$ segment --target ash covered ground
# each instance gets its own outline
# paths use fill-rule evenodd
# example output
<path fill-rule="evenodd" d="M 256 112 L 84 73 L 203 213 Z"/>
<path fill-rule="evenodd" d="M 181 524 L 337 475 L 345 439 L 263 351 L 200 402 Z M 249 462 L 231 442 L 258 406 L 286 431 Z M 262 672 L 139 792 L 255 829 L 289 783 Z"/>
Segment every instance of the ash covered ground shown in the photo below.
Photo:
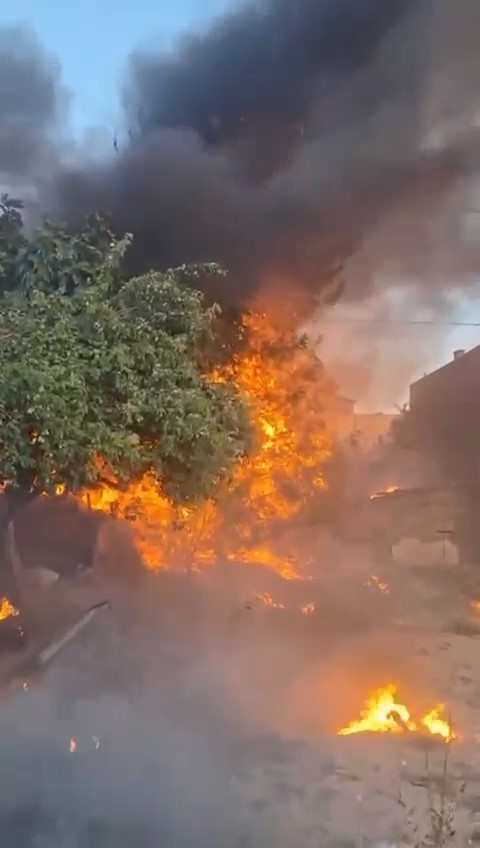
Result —
<path fill-rule="evenodd" d="M 60 656 L 48 673 L 25 691 L 3 698 L 0 711 L 0 813 L 5 843 L 17 846 L 130 846 L 136 840 L 144 846 L 233 845 L 340 846 L 386 842 L 417 844 L 430 821 L 428 809 L 443 780 L 445 745 L 431 741 L 428 746 L 414 734 L 337 736 L 338 729 L 357 717 L 369 693 L 388 682 L 397 682 L 402 699 L 415 711 L 443 701 L 461 738 L 449 749 L 447 794 L 452 793 L 456 832 L 461 840 L 471 834 L 480 795 L 480 770 L 476 734 L 480 712 L 480 677 L 475 660 L 478 639 L 475 615 L 468 602 L 477 592 L 471 573 L 441 568 L 373 567 L 366 548 L 329 545 L 330 561 L 319 544 L 318 561 L 309 580 L 286 581 L 266 569 L 244 564 L 219 566 L 203 574 L 146 573 L 135 591 L 123 588 L 110 577 L 61 582 L 36 598 L 37 617 L 54 633 L 69 610 L 70 615 L 111 593 L 114 606 Z"/>

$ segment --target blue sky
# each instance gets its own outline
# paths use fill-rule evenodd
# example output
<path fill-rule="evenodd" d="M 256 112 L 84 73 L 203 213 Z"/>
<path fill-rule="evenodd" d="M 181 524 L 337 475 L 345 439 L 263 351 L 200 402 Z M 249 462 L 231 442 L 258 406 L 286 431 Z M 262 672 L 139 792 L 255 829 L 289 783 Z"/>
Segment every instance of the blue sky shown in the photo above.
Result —
<path fill-rule="evenodd" d="M 168 47 L 183 32 L 193 30 L 198 31 L 207 26 L 209 21 L 234 5 L 232 0 L 127 0 L 86 0 L 14 0 L 0 5 L 8 8 L 0 8 L 0 25 L 23 24 L 33 28 L 41 42 L 52 54 L 52 61 L 59 61 L 64 82 L 74 95 L 72 106 L 72 119 L 75 127 L 97 125 L 115 126 L 117 118 L 118 91 L 122 73 L 129 55 L 138 46 Z"/>

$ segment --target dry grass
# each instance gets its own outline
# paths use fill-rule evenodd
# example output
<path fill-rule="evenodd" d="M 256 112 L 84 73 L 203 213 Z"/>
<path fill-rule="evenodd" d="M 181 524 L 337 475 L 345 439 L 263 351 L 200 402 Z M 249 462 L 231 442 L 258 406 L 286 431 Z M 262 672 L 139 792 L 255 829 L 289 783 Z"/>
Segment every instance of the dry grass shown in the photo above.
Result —
<path fill-rule="evenodd" d="M 408 807 L 400 790 L 398 801 L 405 811 L 406 819 L 405 843 L 413 848 L 443 848 L 465 842 L 459 832 L 458 811 L 467 786 L 466 780 L 455 778 L 451 772 L 450 765 L 452 743 L 446 744 L 442 755 L 440 771 L 436 771 L 432 766 L 429 751 L 425 752 L 425 772 L 423 782 L 425 790 L 425 808 Z"/>

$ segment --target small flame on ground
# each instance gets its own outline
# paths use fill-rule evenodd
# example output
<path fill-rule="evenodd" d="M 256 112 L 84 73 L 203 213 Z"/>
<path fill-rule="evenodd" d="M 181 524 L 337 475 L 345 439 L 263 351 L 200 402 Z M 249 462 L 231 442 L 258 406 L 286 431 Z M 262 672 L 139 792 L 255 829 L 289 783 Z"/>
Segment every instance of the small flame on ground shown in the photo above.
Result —
<path fill-rule="evenodd" d="M 423 717 L 422 722 L 423 725 L 431 734 L 441 736 L 447 741 L 451 741 L 456 738 L 447 721 L 443 716 L 444 710 L 444 706 L 440 704 Z"/>
<path fill-rule="evenodd" d="M 386 594 L 390 594 L 390 588 L 388 584 L 380 579 L 376 574 L 372 574 L 368 580 L 365 585 L 368 587 L 374 587 L 378 589 L 381 593 Z"/>
<path fill-rule="evenodd" d="M 396 485 L 389 485 L 385 490 L 378 492 L 375 493 L 370 496 L 370 500 L 374 500 L 383 496 L 386 494 L 390 494 L 395 492 L 399 490 L 400 487 Z"/>
<path fill-rule="evenodd" d="M 255 600 L 268 608 L 273 609 L 286 610 L 287 608 L 284 604 L 278 601 L 275 601 L 269 593 L 263 593 L 255 595 Z M 310 602 L 298 608 L 291 608 L 298 612 L 299 611 L 306 616 L 310 615 L 316 610 L 316 603 Z"/>
<path fill-rule="evenodd" d="M 397 690 L 395 684 L 389 684 L 375 693 L 368 701 L 360 719 L 353 721 L 346 727 L 339 730 L 338 735 L 350 735 L 363 732 L 396 733 L 407 731 L 417 732 L 422 730 L 442 738 L 447 742 L 452 741 L 457 737 L 444 717 L 444 705 L 438 705 L 425 715 L 418 724 L 413 718 L 407 706 L 397 701 Z"/>
<path fill-rule="evenodd" d="M 7 597 L 2 597 L 0 600 L 0 621 L 5 620 L 11 617 L 19 616 L 19 610 L 11 603 Z"/>
<path fill-rule="evenodd" d="M 256 596 L 256 600 L 262 603 L 264 606 L 275 609 L 280 609 L 284 610 L 285 606 L 282 603 L 274 601 L 274 599 L 267 593 L 263 593 Z"/>

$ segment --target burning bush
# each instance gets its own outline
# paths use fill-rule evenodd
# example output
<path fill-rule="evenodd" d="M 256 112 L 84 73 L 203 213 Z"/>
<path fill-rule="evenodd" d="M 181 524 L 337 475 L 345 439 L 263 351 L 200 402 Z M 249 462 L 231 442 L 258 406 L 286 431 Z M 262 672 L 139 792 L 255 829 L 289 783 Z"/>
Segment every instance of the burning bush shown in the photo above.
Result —
<path fill-rule="evenodd" d="M 216 336 L 219 309 L 205 305 L 201 294 L 192 287 L 205 276 L 220 273 L 215 266 L 183 268 L 162 274 L 152 273 L 125 282 L 120 263 L 130 240 L 116 241 L 100 219 L 93 219 L 77 234 L 48 224 L 27 243 L 21 232 L 21 216 L 16 205 L 4 200 L 0 278 L 4 292 L 0 305 L 1 355 L 0 405 L 2 422 L 0 474 L 10 495 L 73 492 L 91 507 L 133 520 L 139 549 L 150 567 L 212 563 L 218 558 L 261 563 L 272 567 L 286 577 L 298 576 L 298 544 L 294 557 L 282 532 L 325 492 L 324 468 L 333 451 L 324 424 L 324 412 L 335 390 L 314 350 L 292 329 L 279 328 L 260 312 L 246 312 L 235 328 L 234 343 L 223 345 Z"/>
<path fill-rule="evenodd" d="M 295 553 L 288 548 L 288 537 L 281 533 L 325 494 L 324 468 L 332 453 L 331 442 L 324 423 L 325 410 L 334 392 L 334 387 L 328 378 L 320 361 L 308 344 L 291 330 L 282 330 L 270 323 L 265 315 L 249 313 L 243 317 L 238 347 L 229 362 L 216 369 L 215 378 L 220 385 L 233 381 L 248 402 L 254 424 L 254 442 L 252 452 L 238 461 L 230 477 L 217 488 L 215 496 L 198 505 L 176 505 L 165 496 L 160 496 L 154 479 L 148 474 L 122 491 L 107 485 L 85 491 L 82 498 L 96 509 L 109 510 L 126 518 L 133 518 L 139 548 L 147 564 L 154 569 L 166 564 L 188 567 L 210 564 L 219 559 L 254 562 L 270 566 L 289 579 L 299 574 L 298 557 L 306 555 L 295 539 Z"/>
<path fill-rule="evenodd" d="M 210 496 L 218 483 L 229 475 L 237 460 L 246 452 L 250 437 L 248 409 L 232 379 L 217 380 L 203 369 L 205 354 L 211 347 L 218 310 L 205 305 L 202 295 L 192 287 L 201 271 L 218 274 L 218 268 L 186 268 L 124 280 L 120 263 L 130 239 L 116 240 L 99 219 L 92 219 L 76 234 L 47 224 L 27 242 L 22 233 L 19 207 L 3 197 L 0 218 L 0 478 L 5 487 L 8 521 L 15 506 L 43 493 L 73 492 L 111 480 L 120 488 L 129 480 L 148 479 L 157 495 L 161 491 L 171 504 L 191 505 L 196 499 Z"/>

